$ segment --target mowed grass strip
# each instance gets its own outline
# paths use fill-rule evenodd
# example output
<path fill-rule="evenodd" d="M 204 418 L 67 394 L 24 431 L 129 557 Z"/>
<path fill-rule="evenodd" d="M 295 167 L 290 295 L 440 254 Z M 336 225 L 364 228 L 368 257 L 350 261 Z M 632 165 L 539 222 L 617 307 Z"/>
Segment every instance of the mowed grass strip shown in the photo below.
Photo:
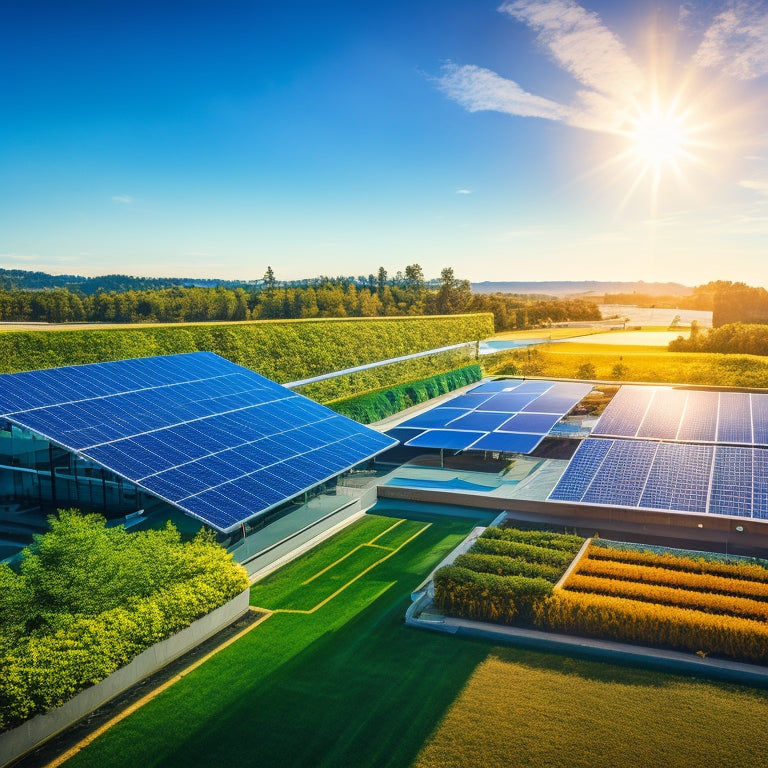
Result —
<path fill-rule="evenodd" d="M 680 768 L 714 767 L 753 768 L 763 764 L 768 744 L 768 691 L 708 682 L 679 676 L 509 648 L 498 648 L 480 665 L 415 762 L 414 768 L 465 768 L 472 765 L 487 768 L 614 768 L 621 766 Z"/>
<path fill-rule="evenodd" d="M 309 614 L 277 613 L 89 745 L 66 764 L 70 768 L 105 766 L 112 768 L 188 768 L 192 766 L 329 768 L 333 766 L 407 767 L 489 648 L 487 644 L 408 629 L 402 624 L 412 588 L 479 523 L 476 519 L 436 518 L 429 528 L 317 611 Z M 333 539 L 321 547 L 335 549 L 338 542 Z"/>
<path fill-rule="evenodd" d="M 417 521 L 403 520 L 400 524 L 387 530 L 371 542 L 372 545 L 392 550 L 396 549 L 404 544 L 427 528 L 431 524 Z"/>
<path fill-rule="evenodd" d="M 391 553 L 369 545 L 361 545 L 328 568 L 316 577 L 297 585 L 295 589 L 272 603 L 271 610 L 311 611 L 315 609 L 329 599 L 337 595 L 340 590 L 345 588 Z"/>
<path fill-rule="evenodd" d="M 286 596 L 300 585 L 336 562 L 359 546 L 369 542 L 388 529 L 397 524 L 398 520 L 388 517 L 367 515 L 334 536 L 329 540 L 251 586 L 250 604 L 259 607 L 268 607 Z"/>

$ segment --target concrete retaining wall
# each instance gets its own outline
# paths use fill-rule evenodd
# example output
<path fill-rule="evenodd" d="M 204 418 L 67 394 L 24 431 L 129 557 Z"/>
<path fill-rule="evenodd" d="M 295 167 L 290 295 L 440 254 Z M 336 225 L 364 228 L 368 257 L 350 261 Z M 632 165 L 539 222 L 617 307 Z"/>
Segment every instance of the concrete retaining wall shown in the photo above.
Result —
<path fill-rule="evenodd" d="M 225 604 L 171 637 L 145 650 L 129 663 L 99 683 L 86 689 L 60 707 L 27 721 L 16 728 L 0 735 L 0 767 L 16 759 L 74 723 L 120 693 L 200 644 L 248 612 L 250 587 Z"/>

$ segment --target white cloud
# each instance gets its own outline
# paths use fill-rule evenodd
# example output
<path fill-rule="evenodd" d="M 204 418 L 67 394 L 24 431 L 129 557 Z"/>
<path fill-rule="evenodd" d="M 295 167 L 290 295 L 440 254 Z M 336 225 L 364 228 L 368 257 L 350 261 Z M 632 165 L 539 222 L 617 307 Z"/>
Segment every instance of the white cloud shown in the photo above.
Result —
<path fill-rule="evenodd" d="M 134 198 L 130 196 L 126 195 L 116 195 L 111 198 L 113 202 L 117 203 L 126 204 L 130 204 L 134 202 Z"/>
<path fill-rule="evenodd" d="M 573 105 L 566 105 L 527 91 L 516 82 L 487 69 L 475 65 L 459 66 L 451 63 L 445 66 L 443 76 L 437 80 L 440 90 L 471 112 L 490 110 L 517 116 L 547 119 L 590 130 L 614 131 L 625 122 L 627 110 L 634 94 L 642 87 L 642 75 L 628 55 L 622 43 L 602 22 L 596 14 L 589 12 L 571 0 L 519 0 L 503 4 L 499 10 L 526 24 L 538 33 L 539 40 L 563 69 L 573 75 L 584 87 L 575 93 Z"/>
<path fill-rule="evenodd" d="M 583 84 L 601 93 L 623 99 L 643 86 L 643 79 L 641 73 L 627 53 L 623 44 L 602 22 L 597 14 L 586 10 L 571 0 L 518 0 L 504 3 L 500 9 L 537 31 L 539 39 L 562 68 L 570 73 Z"/>
<path fill-rule="evenodd" d="M 461 195 L 468 195 L 472 193 L 472 191 L 467 189 L 461 188 L 460 188 L 456 190 L 456 194 Z"/>
<path fill-rule="evenodd" d="M 768 181 L 756 180 L 743 180 L 739 182 L 739 186 L 763 194 L 768 195 Z"/>
<path fill-rule="evenodd" d="M 515 82 L 504 78 L 487 69 L 471 65 L 461 66 L 450 63 L 444 66 L 444 75 L 438 79 L 438 86 L 445 94 L 472 112 L 487 110 L 496 111 L 524 117 L 535 117 L 556 120 L 563 120 L 569 116 L 569 109 L 548 99 L 531 94 L 525 91 Z"/>
<path fill-rule="evenodd" d="M 694 62 L 700 66 L 708 68 L 716 68 L 726 75 L 743 80 L 749 80 L 768 74 L 768 11 L 763 7 L 750 6 L 742 2 L 732 3 L 730 8 L 717 16 L 705 33 L 704 38 L 694 57 Z"/>

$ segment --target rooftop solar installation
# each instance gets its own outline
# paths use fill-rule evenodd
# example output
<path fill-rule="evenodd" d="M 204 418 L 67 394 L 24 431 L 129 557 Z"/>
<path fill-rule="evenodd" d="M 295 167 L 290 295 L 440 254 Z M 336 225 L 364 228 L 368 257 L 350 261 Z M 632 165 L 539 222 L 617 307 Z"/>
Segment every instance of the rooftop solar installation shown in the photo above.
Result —
<path fill-rule="evenodd" d="M 380 434 L 251 371 L 208 352 L 193 353 L 0 375 L 0 416 L 92 460 L 221 531 L 227 531 L 397 444 L 395 439 Z"/>
<path fill-rule="evenodd" d="M 465 393 L 443 402 L 433 409 L 423 412 L 400 424 L 398 429 L 418 429 L 420 433 L 416 436 L 406 433 L 400 437 L 391 430 L 387 433 L 395 436 L 407 445 L 413 447 L 458 450 L 485 450 L 521 453 L 533 451 L 554 425 L 593 389 L 591 385 L 574 382 L 555 382 L 540 380 L 513 380 L 503 379 L 482 383 Z M 466 433 L 475 433 L 475 439 L 467 443 Z M 462 433 L 457 437 L 452 436 L 452 432 Z"/>
<path fill-rule="evenodd" d="M 649 386 L 623 385 L 608 405 L 592 433 L 596 436 L 665 440 L 750 446 L 768 446 L 768 395 L 737 392 L 714 392 Z"/>
<path fill-rule="evenodd" d="M 547 500 L 643 509 L 768 519 L 768 448 L 665 442 L 642 440 L 590 438 L 582 442 Z"/>
<path fill-rule="evenodd" d="M 447 449 L 459 451 L 467 448 L 487 433 L 475 431 L 432 429 L 426 431 L 407 442 L 406 445 L 410 447 L 416 447 L 440 449 Z"/>
<path fill-rule="evenodd" d="M 515 453 L 527 454 L 534 450 L 540 443 L 543 439 L 545 435 L 537 434 L 528 434 L 509 432 L 490 432 L 481 438 L 470 446 L 471 450 L 480 450 L 496 452 Z"/>

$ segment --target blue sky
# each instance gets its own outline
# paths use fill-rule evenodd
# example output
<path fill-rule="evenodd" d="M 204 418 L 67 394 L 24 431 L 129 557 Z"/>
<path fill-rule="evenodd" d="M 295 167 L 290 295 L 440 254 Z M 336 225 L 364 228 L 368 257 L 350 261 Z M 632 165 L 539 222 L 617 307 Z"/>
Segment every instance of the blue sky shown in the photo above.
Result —
<path fill-rule="evenodd" d="M 279 279 L 374 272 L 381 264 L 392 273 L 416 261 L 431 278 L 447 265 L 471 280 L 611 279 L 676 280 L 693 285 L 719 278 L 766 285 L 765 255 L 768 242 L 768 4 L 764 2 L 573 2 L 569 0 L 366 2 L 272 2 L 268 0 L 171 3 L 4 0 L 0 6 L 0 266 L 92 275 L 110 273 L 255 279 L 271 264 Z"/>

